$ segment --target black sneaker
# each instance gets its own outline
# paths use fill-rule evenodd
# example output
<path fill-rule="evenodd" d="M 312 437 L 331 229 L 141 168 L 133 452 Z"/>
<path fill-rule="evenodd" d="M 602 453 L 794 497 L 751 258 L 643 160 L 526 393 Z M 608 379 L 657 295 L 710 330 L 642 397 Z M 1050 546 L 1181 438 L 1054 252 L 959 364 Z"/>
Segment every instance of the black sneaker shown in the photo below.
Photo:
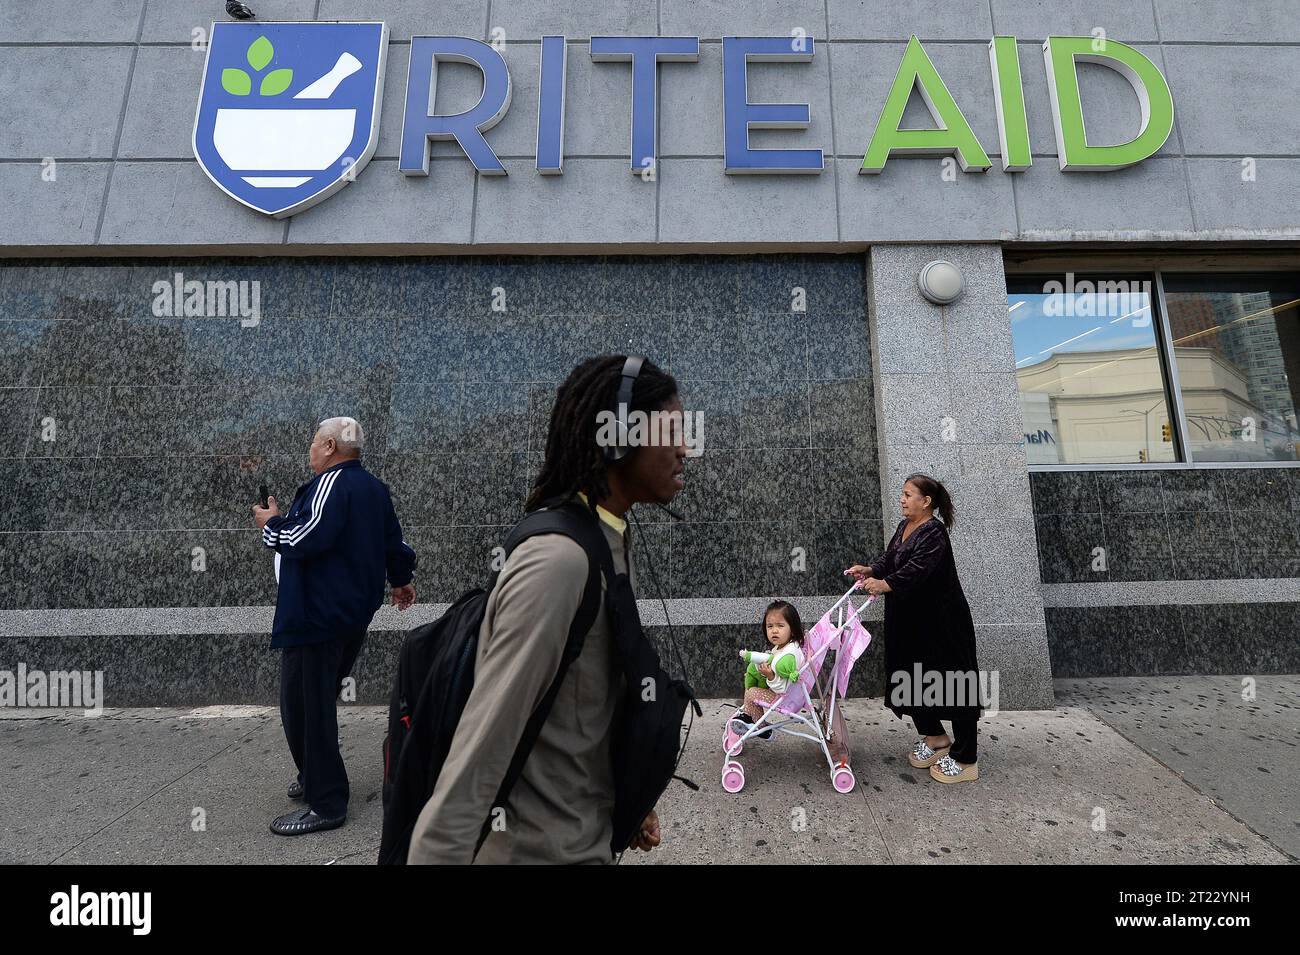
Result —
<path fill-rule="evenodd" d="M 275 834 L 285 836 L 293 836 L 339 828 L 345 824 L 345 816 L 334 818 L 326 818 L 309 809 L 299 809 L 278 817 L 271 822 L 269 828 Z"/>
<path fill-rule="evenodd" d="M 303 798 L 304 792 L 304 788 L 300 780 L 295 779 L 288 785 L 287 790 L 288 798 L 296 800 Z"/>
<path fill-rule="evenodd" d="M 737 733 L 737 735 L 743 735 L 748 729 L 753 727 L 754 721 L 748 714 L 742 711 L 738 711 L 732 718 L 733 721 L 738 720 L 748 725 L 747 728 Z M 771 728 L 756 734 L 758 739 L 770 740 L 773 734 Z M 737 728 L 733 726 L 733 731 Z"/>

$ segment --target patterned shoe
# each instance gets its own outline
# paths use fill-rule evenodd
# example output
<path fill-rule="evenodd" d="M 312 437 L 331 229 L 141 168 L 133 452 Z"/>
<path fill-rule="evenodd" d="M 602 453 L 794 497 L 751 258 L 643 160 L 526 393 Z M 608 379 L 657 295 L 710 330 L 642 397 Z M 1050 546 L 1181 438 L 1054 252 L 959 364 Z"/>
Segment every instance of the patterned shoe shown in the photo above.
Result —
<path fill-rule="evenodd" d="M 935 781 L 946 784 L 977 780 L 978 776 L 977 764 L 973 763 L 963 767 L 949 756 L 945 754 L 936 764 L 930 767 L 930 775 Z"/>
<path fill-rule="evenodd" d="M 304 792 L 304 788 L 302 784 L 299 780 L 295 779 L 288 784 L 287 791 L 288 798 L 296 800 L 303 798 Z"/>
<path fill-rule="evenodd" d="M 292 836 L 338 828 L 344 825 L 345 817 L 328 819 L 309 809 L 299 809 L 278 817 L 270 823 L 270 830 L 277 835 Z"/>
<path fill-rule="evenodd" d="M 934 749 L 930 748 L 923 737 L 917 741 L 908 757 L 909 764 L 916 768 L 923 768 L 931 766 L 938 760 L 949 752 L 951 744 Z"/>

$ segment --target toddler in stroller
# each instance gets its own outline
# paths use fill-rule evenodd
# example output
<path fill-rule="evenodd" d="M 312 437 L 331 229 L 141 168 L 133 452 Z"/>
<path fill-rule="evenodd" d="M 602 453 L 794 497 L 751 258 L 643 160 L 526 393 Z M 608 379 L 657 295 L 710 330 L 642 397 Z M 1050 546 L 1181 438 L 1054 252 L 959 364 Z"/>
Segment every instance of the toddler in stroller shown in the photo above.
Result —
<path fill-rule="evenodd" d="M 746 741 L 756 737 L 768 740 L 777 732 L 817 742 L 826 760 L 835 790 L 845 794 L 855 787 L 843 717 L 837 705 L 846 693 L 852 666 L 871 641 L 858 616 L 875 598 L 870 598 L 855 610 L 851 596 L 857 588 L 856 582 L 805 635 L 797 610 L 786 601 L 773 601 L 764 614 L 764 633 L 771 652 L 741 650 L 746 665 L 744 702 L 727 722 L 724 732 L 723 789 L 733 794 L 744 787 L 744 769 L 738 759 Z M 831 650 L 836 652 L 828 681 L 822 679 L 821 668 Z"/>

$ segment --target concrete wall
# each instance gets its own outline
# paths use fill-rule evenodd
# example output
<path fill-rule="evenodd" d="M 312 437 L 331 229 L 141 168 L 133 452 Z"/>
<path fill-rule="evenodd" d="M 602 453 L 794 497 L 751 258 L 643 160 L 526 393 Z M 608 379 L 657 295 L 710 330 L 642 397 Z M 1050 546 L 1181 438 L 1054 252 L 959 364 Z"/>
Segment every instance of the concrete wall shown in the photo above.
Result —
<path fill-rule="evenodd" d="M 890 533 L 899 518 L 897 501 L 906 475 L 919 471 L 939 477 L 951 492 L 957 514 L 952 540 L 960 574 L 975 620 L 981 670 L 998 671 L 1003 708 L 1039 708 L 1052 706 L 1051 676 L 1034 530 L 1033 505 L 1028 480 L 1001 251 L 994 246 L 874 246 L 869 255 L 869 303 L 884 525 Z M 917 292 L 916 275 L 932 259 L 946 259 L 961 268 L 966 286 L 962 297 L 946 308 L 930 304 Z"/>
<path fill-rule="evenodd" d="M 889 0 L 610 0 L 595 5 L 551 0 L 262 0 L 254 6 L 262 19 L 383 18 L 392 30 L 377 158 L 342 193 L 288 221 L 274 221 L 240 206 L 210 183 L 194 161 L 190 140 L 204 54 L 191 48 L 192 34 L 222 15 L 219 0 L 48 0 L 39 10 L 6 1 L 0 11 L 0 249 L 160 250 L 223 248 L 258 251 L 591 247 L 819 245 L 903 241 L 1300 239 L 1295 209 L 1300 190 L 1299 23 L 1290 0 L 1257 0 L 1233 6 L 1214 0 L 1111 0 L 1086 4 L 1032 0 L 963 0 L 943 4 Z M 1089 34 L 1096 28 L 1145 52 L 1165 73 L 1175 98 L 1176 128 L 1159 155 L 1119 173 L 1062 174 L 1058 170 L 1040 41 L 1047 35 Z M 961 174 L 946 182 L 939 159 L 893 159 L 880 177 L 856 173 L 908 35 L 918 33 L 988 153 L 999 150 L 987 42 L 994 33 L 1018 36 L 1035 165 L 1025 174 Z M 408 178 L 395 171 L 410 39 L 413 33 L 490 37 L 501 28 L 516 92 L 506 118 L 486 135 L 509 169 L 508 177 L 476 177 L 454 143 L 437 143 L 431 176 Z M 812 63 L 759 64 L 750 69 L 752 101 L 811 103 L 810 129 L 755 132 L 754 144 L 822 147 L 827 169 L 819 176 L 725 176 L 722 170 L 721 34 L 787 35 L 797 28 L 818 41 Z M 659 168 L 656 182 L 645 182 L 628 171 L 630 69 L 626 63 L 592 63 L 586 39 L 599 33 L 701 36 L 700 62 L 663 64 L 660 78 Z M 560 31 L 570 39 L 565 173 L 545 178 L 532 169 L 539 36 Z M 1081 68 L 1091 141 L 1111 142 L 1137 130 L 1138 106 L 1125 81 L 1099 66 Z M 459 110 L 478 97 L 477 71 L 451 65 L 440 82 L 439 110 Z M 907 118 L 929 126 L 928 115 L 915 95 Z M 41 178 L 45 159 L 57 161 L 55 181 Z M 1244 158 L 1255 160 L 1254 181 L 1241 178 Z"/>

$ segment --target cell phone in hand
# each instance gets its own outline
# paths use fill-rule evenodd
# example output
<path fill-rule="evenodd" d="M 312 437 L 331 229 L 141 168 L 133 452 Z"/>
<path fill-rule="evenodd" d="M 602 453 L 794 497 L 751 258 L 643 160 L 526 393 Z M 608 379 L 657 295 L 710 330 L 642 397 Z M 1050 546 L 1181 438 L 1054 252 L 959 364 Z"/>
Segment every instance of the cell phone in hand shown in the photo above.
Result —
<path fill-rule="evenodd" d="M 269 490 L 267 484 L 261 484 L 259 487 L 259 492 L 260 506 L 264 508 L 269 507 Z"/>

